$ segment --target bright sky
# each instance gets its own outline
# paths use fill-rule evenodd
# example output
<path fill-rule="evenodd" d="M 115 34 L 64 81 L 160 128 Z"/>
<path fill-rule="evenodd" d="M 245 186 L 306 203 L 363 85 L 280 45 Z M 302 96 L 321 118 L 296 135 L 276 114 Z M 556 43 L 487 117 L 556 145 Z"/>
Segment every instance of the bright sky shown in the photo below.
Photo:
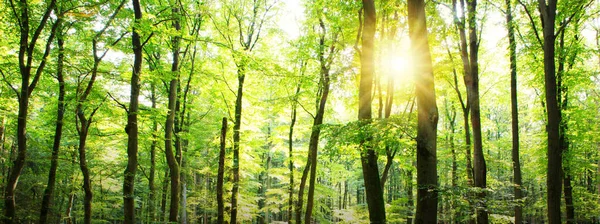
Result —
<path fill-rule="evenodd" d="M 284 32 L 288 34 L 289 37 L 293 39 L 297 38 L 300 34 L 301 21 L 304 19 L 304 8 L 300 0 L 287 0 L 283 3 L 285 4 L 281 13 L 281 19 L 278 23 L 280 27 Z"/>

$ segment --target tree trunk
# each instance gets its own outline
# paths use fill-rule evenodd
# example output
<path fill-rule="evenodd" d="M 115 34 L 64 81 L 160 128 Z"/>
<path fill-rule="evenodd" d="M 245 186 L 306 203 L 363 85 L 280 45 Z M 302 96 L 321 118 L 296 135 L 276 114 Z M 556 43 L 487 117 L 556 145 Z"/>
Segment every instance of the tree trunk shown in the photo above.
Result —
<path fill-rule="evenodd" d="M 134 61 L 132 75 L 130 83 L 131 88 L 130 95 L 130 103 L 127 118 L 126 133 L 128 134 L 127 153 L 127 166 L 124 175 L 123 191 L 124 207 L 124 224 L 132 224 L 136 223 L 135 214 L 135 198 L 134 193 L 135 177 L 137 169 L 138 160 L 137 156 L 138 148 L 138 124 L 137 120 L 140 86 L 140 78 L 142 66 L 142 47 L 141 38 L 135 26 L 133 26 L 132 45 L 134 56 Z M 139 0 L 132 0 L 132 2 L 134 13 L 134 23 L 139 24 L 142 18 L 142 13 Z"/>
<path fill-rule="evenodd" d="M 463 114 L 463 118 L 465 135 L 465 142 L 467 186 L 469 187 L 473 187 L 473 176 L 474 176 L 472 163 L 471 144 L 471 136 L 469 124 L 470 117 L 469 116 L 471 109 L 471 95 L 472 91 L 471 82 L 471 63 L 469 59 L 469 55 L 467 43 L 465 20 L 465 15 L 466 13 L 464 0 L 460 0 L 460 9 L 457 4 L 457 0 L 453 0 L 452 3 L 454 22 L 458 31 L 460 39 L 460 46 L 461 59 L 463 66 L 463 78 L 467 92 L 466 104 L 463 100 L 461 93 L 458 88 L 458 79 L 456 74 L 454 71 L 454 88 L 460 101 Z M 469 204 L 469 211 L 466 215 L 471 218 L 471 214 L 474 208 L 472 194 L 471 192 L 467 192 L 467 200 Z M 469 218 L 467 223 L 472 224 L 475 224 L 475 219 Z M 462 12 L 460 16 L 458 15 L 458 11 Z M 451 58 L 453 56 L 449 53 Z"/>
<path fill-rule="evenodd" d="M 548 148 L 547 153 L 548 158 L 547 175 L 547 208 L 548 224 L 554 224 L 561 223 L 561 210 L 560 210 L 562 183 L 561 185 L 562 159 L 562 152 L 560 146 L 559 126 L 561 122 L 561 115 L 558 104 L 557 97 L 556 67 L 555 64 L 555 36 L 556 0 L 539 1 L 539 3 L 543 24 L 543 31 L 544 68 L 545 94 L 547 117 L 547 124 L 546 129 L 548 134 L 547 139 Z"/>
<path fill-rule="evenodd" d="M 415 223 L 437 223 L 438 194 L 437 191 L 438 184 L 437 177 L 437 153 L 436 149 L 438 113 L 436 104 L 434 80 L 432 62 L 429 48 L 425 10 L 425 5 L 423 0 L 409 0 L 408 5 L 409 34 L 412 44 L 411 49 L 416 66 L 414 70 L 416 89 L 418 117 L 417 144 L 417 206 L 415 218 Z"/>
<path fill-rule="evenodd" d="M 237 224 L 238 202 L 239 180 L 239 161 L 240 139 L 240 133 L 242 114 L 242 110 L 243 88 L 245 77 L 245 61 L 243 58 L 242 61 L 238 66 L 238 86 L 236 98 L 235 111 L 235 120 L 233 130 L 233 139 L 234 143 L 233 150 L 233 164 L 232 168 L 233 172 L 233 182 L 231 204 L 231 224 Z"/>
<path fill-rule="evenodd" d="M 294 180 L 294 174 L 293 151 L 293 133 L 297 115 L 297 98 L 300 91 L 300 84 L 296 87 L 296 92 L 292 104 L 291 121 L 289 129 L 288 141 L 289 157 L 289 170 L 290 172 L 289 177 L 289 181 L 290 181 L 288 190 L 289 192 L 287 218 L 288 216 L 288 224 L 292 224 L 292 218 L 293 202 Z"/>
<path fill-rule="evenodd" d="M 161 213 L 160 214 L 160 220 L 166 222 L 168 218 L 166 215 L 167 196 L 169 188 L 169 171 L 165 170 L 165 174 L 163 179 L 162 188 L 161 205 L 160 209 Z"/>
<path fill-rule="evenodd" d="M 156 149 L 158 142 L 158 122 L 153 118 L 152 125 L 152 140 L 150 148 L 150 157 L 151 165 L 150 163 L 149 186 L 149 197 L 148 210 L 150 221 L 152 222 L 156 221 L 155 215 L 155 211 L 156 204 L 155 206 L 156 190 L 155 182 L 156 170 Z M 157 103 L 156 89 L 154 84 L 151 84 L 151 98 L 150 98 L 152 106 L 151 106 L 154 112 L 157 107 L 156 103 Z"/>
<path fill-rule="evenodd" d="M 169 110 L 166 122 L 165 123 L 165 150 L 166 160 L 168 164 L 169 168 L 170 175 L 170 186 L 171 192 L 169 212 L 169 222 L 177 222 L 178 220 L 179 201 L 180 197 L 179 191 L 180 187 L 180 173 L 179 164 L 175 156 L 173 148 L 173 131 L 175 112 L 175 102 L 177 99 L 177 87 L 178 79 L 174 77 L 170 82 L 169 89 L 169 93 L 168 108 Z M 176 59 L 173 63 L 173 68 L 176 69 Z"/>
<path fill-rule="evenodd" d="M 325 111 L 325 108 L 330 89 L 330 62 L 335 46 L 331 46 L 330 48 L 329 56 L 325 58 L 325 49 L 327 48 L 325 45 L 326 30 L 323 22 L 320 18 L 319 20 L 322 31 L 320 38 L 319 49 L 318 55 L 320 64 L 320 86 L 319 86 L 321 93 L 315 116 L 313 122 L 311 134 L 309 142 L 309 159 L 310 163 L 307 162 L 307 168 L 310 167 L 310 178 L 307 201 L 307 206 L 305 216 L 305 223 L 311 223 L 312 211 L 314 203 L 314 193 L 316 182 L 316 168 L 318 163 L 317 159 L 319 139 Z M 299 201 L 301 201 L 300 196 L 299 197 Z"/>
<path fill-rule="evenodd" d="M 311 152 L 309 149 L 307 160 L 307 162 L 302 174 L 298 194 L 297 205 L 296 203 L 295 214 L 296 224 L 301 224 L 302 222 L 302 218 L 301 218 L 303 203 L 305 186 L 308 175 L 312 162 L 311 157 L 312 159 Z"/>
<path fill-rule="evenodd" d="M 78 147 L 79 157 L 79 164 L 83 177 L 84 203 L 84 224 L 91 224 L 92 210 L 92 203 L 93 193 L 91 185 L 91 179 L 90 170 L 87 162 L 86 155 L 86 142 L 88 133 L 88 129 L 90 120 L 80 119 L 81 127 L 79 133 L 79 143 Z M 82 111 L 77 113 L 82 115 L 79 116 L 83 116 Z M 80 107 L 78 110 L 82 110 Z"/>
<path fill-rule="evenodd" d="M 516 203 L 514 210 L 515 214 L 515 223 L 519 224 L 523 222 L 522 207 L 521 205 L 522 193 L 521 189 L 522 183 L 519 153 L 519 123 L 518 119 L 517 86 L 517 71 L 516 48 L 516 44 L 514 30 L 514 24 L 512 14 L 511 0 L 506 0 L 506 17 L 508 34 L 509 44 L 510 74 L 511 80 L 511 103 L 512 125 L 512 151 L 513 173 L 514 195 Z"/>
<path fill-rule="evenodd" d="M 412 224 L 413 222 L 414 212 L 413 214 L 414 209 L 413 190 L 413 174 L 412 170 L 409 169 L 407 172 L 407 185 L 406 185 L 408 205 L 408 210 L 407 219 L 406 217 L 407 224 Z"/>
<path fill-rule="evenodd" d="M 65 84 L 63 72 L 64 60 L 64 41 L 61 31 L 61 25 L 59 24 L 57 39 L 57 42 L 59 50 L 57 61 L 57 80 L 59 83 L 59 89 L 56 124 L 51 159 L 50 169 L 46 188 L 44 192 L 40 213 L 39 223 L 42 224 L 46 223 L 50 207 L 54 192 L 56 180 L 56 173 L 58 165 L 58 157 L 60 146 L 65 108 Z M 4 133 L 4 121 L 2 124 L 2 133 L 0 134 L 0 138 L 2 138 Z M 59 16 L 57 23 L 62 23 L 62 20 Z"/>
<path fill-rule="evenodd" d="M 178 222 L 179 209 L 181 196 L 180 193 L 181 184 L 180 176 L 181 178 L 180 162 L 176 156 L 173 149 L 174 143 L 174 131 L 176 108 L 178 98 L 179 68 L 179 52 L 180 36 L 177 35 L 172 37 L 172 52 L 173 60 L 171 69 L 172 77 L 169 84 L 168 110 L 168 115 L 165 124 L 165 154 L 167 163 L 169 167 L 171 184 L 170 187 L 171 191 L 170 195 L 169 218 L 169 222 Z M 172 6 L 172 11 L 174 19 L 173 26 L 177 30 L 182 29 L 179 22 L 180 10 L 179 6 Z M 176 154 L 180 156 L 180 152 Z"/>
<path fill-rule="evenodd" d="M 34 35 L 30 38 L 29 8 L 27 0 L 20 0 L 20 14 L 17 20 L 19 22 L 20 42 L 18 54 L 19 68 L 19 72 L 21 76 L 21 86 L 18 98 L 19 109 L 18 110 L 17 137 L 17 157 L 13 162 L 13 166 L 7 179 L 4 195 L 4 201 L 5 205 L 4 209 L 5 213 L 3 219 L 6 224 L 11 224 L 18 221 L 16 215 L 15 192 L 21 173 L 25 164 L 27 153 L 27 137 L 26 135 L 29 99 L 44 69 L 46 63 L 46 59 L 51 49 L 51 44 L 56 32 L 59 23 L 55 22 L 48 38 L 46 41 L 44 53 L 34 75 L 33 80 L 30 80 L 32 75 L 32 64 L 36 43 L 50 16 L 56 5 L 56 0 L 51 0 L 48 4 L 38 26 L 36 28 Z"/>
<path fill-rule="evenodd" d="M 478 58 L 478 47 L 479 42 L 477 32 L 476 10 L 477 6 L 477 0 L 468 1 L 467 9 L 469 13 L 467 20 L 469 24 L 469 49 L 470 71 L 470 80 L 466 83 L 470 86 L 471 94 L 469 94 L 471 106 L 471 122 L 473 130 L 473 169 L 474 185 L 480 192 L 477 193 L 478 202 L 476 207 L 477 217 L 477 224 L 483 224 L 488 223 L 488 214 L 485 202 L 486 176 L 486 164 L 483 152 L 480 112 L 480 104 L 479 81 Z"/>
<path fill-rule="evenodd" d="M 72 211 L 75 194 L 73 191 L 72 193 L 70 193 L 68 198 L 67 207 L 65 214 L 66 223 L 69 224 L 71 224 L 73 220 L 72 216 L 71 218 L 71 213 Z"/>
<path fill-rule="evenodd" d="M 372 93 L 374 70 L 374 37 L 376 29 L 376 12 L 375 5 L 373 0 L 363 0 L 364 19 L 362 35 L 362 48 L 360 56 L 361 70 L 359 92 L 359 108 L 358 119 L 363 123 L 360 125 L 368 125 L 372 117 Z M 377 164 L 377 155 L 371 145 L 372 138 L 370 135 L 361 140 L 361 161 L 363 177 L 369 214 L 369 219 L 371 223 L 386 223 L 385 208 L 385 203 L 383 197 L 383 190 L 379 174 L 379 170 Z"/>
<path fill-rule="evenodd" d="M 219 164 L 218 166 L 217 189 L 216 188 L 217 196 L 217 203 L 218 211 L 217 218 L 217 223 L 224 223 L 224 204 L 223 195 L 224 173 L 225 154 L 226 144 L 227 122 L 227 120 L 225 117 L 222 120 L 222 124 L 220 140 Z"/>

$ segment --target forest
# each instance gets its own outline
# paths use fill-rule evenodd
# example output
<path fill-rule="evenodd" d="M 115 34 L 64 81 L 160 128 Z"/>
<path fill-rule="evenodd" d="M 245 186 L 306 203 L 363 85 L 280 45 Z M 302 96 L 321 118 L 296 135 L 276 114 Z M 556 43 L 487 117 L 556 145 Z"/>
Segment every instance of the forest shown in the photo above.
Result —
<path fill-rule="evenodd" d="M 0 206 L 1 223 L 129 223 L 296 223 L 420 223 L 471 224 L 504 223 L 600 223 L 600 127 L 594 124 L 600 117 L 600 2 L 589 0 L 231 0 L 3 0 L 0 9 L 0 185 L 3 196 Z"/>

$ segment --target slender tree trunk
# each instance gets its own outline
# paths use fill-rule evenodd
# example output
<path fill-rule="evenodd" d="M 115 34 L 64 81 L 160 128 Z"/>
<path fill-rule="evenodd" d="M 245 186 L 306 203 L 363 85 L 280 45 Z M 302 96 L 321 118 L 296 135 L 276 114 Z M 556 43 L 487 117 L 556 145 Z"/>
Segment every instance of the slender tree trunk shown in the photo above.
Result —
<path fill-rule="evenodd" d="M 226 144 L 227 122 L 227 120 L 225 117 L 222 120 L 222 124 L 220 140 L 219 164 L 218 166 L 217 189 L 216 188 L 217 196 L 217 204 L 218 210 L 217 219 L 217 223 L 224 223 L 224 204 L 223 195 L 224 173 L 225 154 Z"/>
<path fill-rule="evenodd" d="M 394 147 L 390 147 L 389 145 L 386 145 L 386 158 L 387 158 L 385 166 L 381 176 L 381 185 L 382 189 L 384 189 L 387 178 L 388 180 L 388 175 L 389 171 L 393 164 L 393 160 L 397 151 L 398 150 Z M 388 79 L 386 104 L 385 105 L 385 113 L 384 115 L 386 119 L 389 119 L 393 102 L 394 94 L 394 80 L 392 75 L 390 75 Z M 391 33 L 395 33 L 395 31 Z"/>
<path fill-rule="evenodd" d="M 565 172 L 563 175 L 564 175 L 563 179 L 564 187 L 564 195 L 566 211 L 566 223 L 569 224 L 573 224 L 578 223 L 575 216 L 575 210 L 573 202 L 573 195 L 571 181 L 571 175 L 570 175 Z"/>
<path fill-rule="evenodd" d="M 438 184 L 437 177 L 437 153 L 436 149 L 438 112 L 437 110 L 432 62 L 429 48 L 425 10 L 425 5 L 423 0 L 409 0 L 408 8 L 409 35 L 412 42 L 411 51 L 414 56 L 414 60 L 416 65 L 414 72 L 416 88 L 418 117 L 417 144 L 417 183 L 418 187 L 417 194 L 417 206 L 415 218 L 415 223 L 437 223 L 438 194 L 437 191 Z"/>
<path fill-rule="evenodd" d="M 522 208 L 520 200 L 522 199 L 522 193 L 521 189 L 522 183 L 519 154 L 519 129 L 517 95 L 517 71 L 516 48 L 516 44 L 514 30 L 514 24 L 512 14 L 512 9 L 511 0 L 505 0 L 506 6 L 506 17 L 508 34 L 509 44 L 510 74 L 511 80 L 511 103 L 512 125 L 512 151 L 513 173 L 514 195 L 516 203 L 514 210 L 515 214 L 515 223 L 519 224 L 523 222 Z"/>
<path fill-rule="evenodd" d="M 156 190 L 155 182 L 156 170 L 156 149 L 158 142 L 158 122 L 153 118 L 152 131 L 152 140 L 150 148 L 150 158 L 151 166 L 150 164 L 149 185 L 149 197 L 148 210 L 150 221 L 152 222 L 156 221 L 155 214 L 156 208 L 155 210 Z M 157 97 L 156 96 L 156 89 L 153 83 L 151 86 L 151 99 L 152 109 L 156 110 Z"/>
<path fill-rule="evenodd" d="M 306 165 L 304 169 L 301 177 L 301 181 L 299 186 L 298 197 L 296 206 L 295 210 L 295 214 L 296 224 L 301 224 L 302 222 L 302 216 L 304 193 L 306 182 L 310 168 L 312 162 L 311 160 L 312 156 L 310 154 L 311 153 L 309 150 L 309 154 L 308 156 Z"/>
<path fill-rule="evenodd" d="M 61 29 L 59 24 L 57 39 L 57 42 L 59 50 L 57 61 L 57 79 L 59 83 L 59 89 L 57 113 L 56 125 L 53 144 L 50 169 L 46 188 L 44 192 L 40 213 L 39 223 L 42 224 L 46 223 L 50 207 L 54 192 L 56 180 L 56 173 L 58 165 L 58 156 L 60 147 L 60 143 L 62 135 L 63 122 L 65 109 L 65 84 L 63 72 L 64 58 L 64 42 Z M 2 133 L 0 134 L 0 138 L 2 138 L 4 133 L 4 121 L 3 119 L 2 128 Z M 59 19 L 56 23 L 61 23 L 63 19 Z"/>
<path fill-rule="evenodd" d="M 409 169 L 406 173 L 407 173 L 407 183 L 406 187 L 408 204 L 408 210 L 407 219 L 406 217 L 407 224 L 413 224 L 413 219 L 414 215 L 413 211 L 414 207 L 413 192 L 413 174 L 412 170 Z"/>
<path fill-rule="evenodd" d="M 557 76 L 557 101 L 559 105 L 559 110 L 561 114 L 561 122 L 559 125 L 559 142 L 562 155 L 567 154 L 569 147 L 569 143 L 567 135 L 568 127 L 567 119 L 564 119 L 562 112 L 567 110 L 568 106 L 568 87 L 564 86 L 563 81 L 565 77 L 565 66 L 567 58 L 567 49 L 565 49 L 565 39 L 564 41 L 565 34 L 564 29 L 559 35 L 559 52 Z M 569 167 L 565 165 L 562 171 L 562 177 L 566 215 L 566 224 L 572 224 L 577 223 L 573 201 L 573 195 L 571 182 L 572 178 Z M 576 58 L 576 53 L 572 56 Z"/>
<path fill-rule="evenodd" d="M 174 78 L 170 81 L 169 90 L 169 99 L 168 106 L 169 110 L 167 118 L 165 125 L 165 152 L 166 158 L 169 168 L 170 175 L 171 191 L 170 205 L 169 212 L 169 222 L 177 222 L 178 220 L 179 201 L 180 197 L 179 191 L 180 187 L 180 168 L 173 149 L 173 138 L 174 140 L 173 131 L 175 112 L 175 102 L 177 99 L 177 87 L 178 79 Z M 176 69 L 177 65 L 174 59 L 173 68 Z M 177 73 L 177 70 L 173 71 Z"/>
<path fill-rule="evenodd" d="M 292 218 L 293 202 L 294 180 L 294 174 L 293 151 L 293 133 L 297 115 L 297 97 L 300 91 L 300 85 L 298 85 L 296 89 L 296 93 L 294 97 L 294 102 L 292 102 L 291 123 L 290 123 L 288 139 L 289 159 L 289 172 L 290 170 L 289 178 L 289 182 L 290 180 L 288 191 L 289 191 L 288 206 L 287 216 L 288 218 L 288 224 L 292 224 Z"/>
<path fill-rule="evenodd" d="M 555 64 L 555 34 L 556 0 L 539 1 L 542 20 L 544 24 L 543 29 L 544 70 L 545 91 L 547 118 L 547 124 L 546 129 L 548 134 L 547 139 L 548 148 L 547 153 L 548 158 L 547 175 L 547 208 L 548 224 L 554 224 L 561 223 L 561 208 L 560 210 L 562 183 L 561 185 L 562 159 L 562 152 L 560 146 L 559 126 L 561 122 L 561 115 L 558 104 L 557 97 L 556 67 Z"/>
<path fill-rule="evenodd" d="M 133 26 L 132 41 L 132 45 L 134 56 L 134 61 L 132 75 L 130 82 L 130 102 L 127 119 L 126 131 L 128 135 L 127 152 L 127 166 L 124 175 L 123 189 L 124 211 L 124 224 L 132 224 L 136 223 L 135 214 L 135 198 L 134 193 L 135 177 L 137 169 L 138 160 L 137 156 L 138 150 L 138 125 L 137 118 L 139 102 L 140 82 L 140 78 L 142 66 L 142 47 L 141 38 L 135 26 Z M 142 18 L 142 12 L 139 0 L 132 0 L 132 2 L 134 13 L 134 23 L 139 24 Z"/>
<path fill-rule="evenodd" d="M 454 73 L 454 87 L 460 101 L 463 114 L 463 118 L 465 135 L 465 142 L 467 185 L 469 187 L 474 187 L 473 178 L 474 174 L 473 172 L 471 148 L 471 136 L 469 123 L 470 117 L 472 88 L 471 63 L 469 59 L 469 54 L 467 42 L 465 14 L 467 14 L 465 8 L 465 0 L 460 0 L 460 6 L 458 6 L 457 0 L 453 0 L 452 5 L 454 21 L 460 38 L 460 50 L 463 67 L 463 78 L 467 92 L 466 103 L 463 101 L 462 96 L 458 88 L 458 79 L 456 73 Z M 473 217 L 471 214 L 476 206 L 473 203 L 472 192 L 467 192 L 467 198 L 469 205 L 469 211 L 466 215 L 469 217 Z M 475 224 L 475 218 L 469 218 L 468 221 L 469 224 Z M 458 14 L 459 10 L 462 14 Z M 451 58 L 452 56 L 449 52 Z"/>
<path fill-rule="evenodd" d="M 470 78 L 469 83 L 471 87 L 470 101 L 471 105 L 471 122 L 473 129 L 473 143 L 474 148 L 473 152 L 474 186 L 479 188 L 480 192 L 477 193 L 478 202 L 476 207 L 477 217 L 477 223 L 480 224 L 488 223 L 488 214 L 485 202 L 486 176 L 486 164 L 483 152 L 480 111 L 479 77 L 478 62 L 478 47 L 479 42 L 477 32 L 476 11 L 477 5 L 477 0 L 468 1 L 467 9 L 469 13 L 467 21 L 469 25 L 469 42 Z"/>
<path fill-rule="evenodd" d="M 163 180 L 162 187 L 161 206 L 160 210 L 161 212 L 160 214 L 161 220 L 166 222 L 168 220 L 168 216 L 167 218 L 166 214 L 167 196 L 169 188 L 169 171 L 165 170 L 165 174 Z"/>
<path fill-rule="evenodd" d="M 79 143 L 78 147 L 79 157 L 79 164 L 83 177 L 84 203 L 84 224 L 91 224 L 92 210 L 92 205 L 93 193 L 91 185 L 91 179 L 90 170 L 87 162 L 86 155 L 86 142 L 88 133 L 88 129 L 90 120 L 80 119 L 81 128 L 79 132 Z M 84 112 L 77 112 L 81 114 Z M 77 109 L 81 111 L 81 108 Z"/>
<path fill-rule="evenodd" d="M 325 27 L 323 22 L 320 18 L 320 25 L 322 29 L 320 40 L 319 52 L 320 70 L 320 97 L 315 116 L 313 122 L 311 134 L 309 142 L 309 159 L 310 163 L 307 162 L 307 168 L 310 167 L 310 178 L 307 201 L 307 206 L 305 216 L 305 223 L 311 223 L 312 211 L 314 203 L 314 193 L 316 182 L 316 168 L 318 163 L 317 159 L 320 134 L 324 116 L 326 103 L 329 95 L 330 87 L 330 67 L 328 62 L 332 56 L 334 46 L 330 47 L 331 51 L 328 57 L 325 57 L 325 49 L 327 48 L 325 45 Z M 299 196 L 299 202 L 301 202 L 300 195 Z M 302 188 L 302 181 L 301 186 Z"/>
<path fill-rule="evenodd" d="M 243 88 L 245 77 L 245 61 L 246 60 L 242 59 L 240 64 L 238 64 L 238 86 L 236 98 L 235 111 L 235 120 L 233 130 L 233 139 L 234 143 L 233 148 L 233 164 L 232 168 L 233 172 L 233 182 L 231 204 L 231 224 L 237 224 L 238 202 L 239 180 L 239 161 L 240 139 L 240 133 L 242 114 L 242 110 Z"/>
<path fill-rule="evenodd" d="M 165 154 L 167 163 L 169 167 L 171 184 L 170 187 L 171 191 L 170 195 L 169 220 L 171 222 L 178 222 L 179 208 L 180 204 L 181 180 L 180 160 L 176 156 L 173 149 L 175 136 L 174 135 L 175 116 L 177 111 L 176 109 L 179 78 L 179 52 L 180 36 L 177 35 L 172 37 L 172 52 L 173 60 L 171 69 L 172 75 L 169 86 L 168 109 L 169 109 L 167 118 L 165 124 Z M 173 26 L 177 30 L 182 29 L 179 22 L 180 10 L 179 6 L 172 6 L 172 11 L 174 19 Z M 178 155 L 181 156 L 178 150 Z"/>
<path fill-rule="evenodd" d="M 66 222 L 67 224 L 71 224 L 72 223 L 72 219 L 71 215 L 73 207 L 74 200 L 76 189 L 74 182 L 75 184 L 75 179 L 76 179 L 75 175 L 71 174 L 71 178 L 70 183 L 71 187 L 68 198 L 67 207 L 65 212 Z M 72 164 L 78 163 L 77 162 L 77 153 L 73 151 L 72 154 L 72 161 L 71 159 Z"/>
<path fill-rule="evenodd" d="M 68 198 L 67 207 L 65 214 L 66 223 L 69 224 L 71 224 L 73 220 L 72 216 L 71 215 L 74 201 L 75 193 L 73 192 L 71 193 L 70 193 Z"/>
<path fill-rule="evenodd" d="M 359 92 L 359 110 L 358 117 L 359 121 L 363 122 L 362 125 L 367 125 L 372 118 L 372 93 L 374 70 L 374 59 L 373 55 L 374 49 L 374 38 L 376 27 L 376 12 L 375 5 L 373 0 L 363 0 L 364 19 L 362 35 L 362 48 L 360 56 L 361 66 L 361 70 Z M 371 145 L 372 137 L 368 136 L 361 140 L 361 156 L 362 169 L 369 215 L 369 219 L 371 223 L 386 223 L 385 209 L 383 195 L 383 190 L 379 174 L 379 170 L 377 164 L 377 156 Z"/>
<path fill-rule="evenodd" d="M 97 55 L 97 47 L 96 36 L 93 40 L 93 65 L 90 79 L 84 89 L 78 89 L 77 92 L 81 92 L 77 99 L 76 114 L 76 126 L 79 137 L 79 143 L 78 147 L 79 157 L 79 163 L 83 176 L 83 187 L 85 195 L 84 198 L 84 224 L 90 224 L 92 221 L 92 208 L 93 190 L 91 184 L 91 179 L 90 168 L 88 165 L 86 155 L 86 143 L 90 126 L 93 121 L 93 118 L 100 106 L 100 105 L 93 109 L 86 119 L 84 108 L 84 105 L 87 101 L 87 99 L 93 88 L 98 72 L 98 68 L 102 58 Z"/>
<path fill-rule="evenodd" d="M 19 68 L 19 72 L 21 76 L 21 86 L 18 98 L 18 102 L 19 106 L 18 111 L 17 134 L 17 157 L 13 162 L 13 166 L 7 178 L 4 195 L 4 215 L 3 219 L 6 224 L 11 224 L 18 221 L 16 215 L 15 192 L 19 178 L 24 167 L 27 155 L 27 138 L 26 134 L 29 99 L 44 69 L 46 63 L 46 59 L 51 49 L 51 44 L 56 32 L 59 23 L 55 23 L 45 44 L 44 54 L 34 74 L 33 80 L 30 80 L 32 75 L 32 64 L 36 43 L 49 18 L 51 13 L 55 8 L 56 0 L 51 0 L 48 5 L 30 41 L 29 5 L 27 0 L 20 0 L 18 4 L 20 5 L 20 12 L 14 12 L 20 14 L 17 20 L 19 22 L 20 42 L 18 54 Z"/>

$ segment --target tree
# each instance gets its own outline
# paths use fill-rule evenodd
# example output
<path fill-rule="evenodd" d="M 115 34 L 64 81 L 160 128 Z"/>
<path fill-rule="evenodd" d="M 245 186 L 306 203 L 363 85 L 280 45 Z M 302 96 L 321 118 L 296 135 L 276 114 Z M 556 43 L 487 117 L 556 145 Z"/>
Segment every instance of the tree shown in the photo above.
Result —
<path fill-rule="evenodd" d="M 55 36 L 59 23 L 55 22 L 52 26 L 50 33 L 44 45 L 43 54 L 36 69 L 33 64 L 36 45 L 49 20 L 51 13 L 55 10 L 56 4 L 56 0 L 51 0 L 45 7 L 39 23 L 35 29 L 33 34 L 30 38 L 31 25 L 36 25 L 29 23 L 33 16 L 27 0 L 20 0 L 16 5 L 11 1 L 11 8 L 18 26 L 20 36 L 18 52 L 19 73 L 21 77 L 21 83 L 20 92 L 11 86 L 17 95 L 19 107 L 18 112 L 17 141 L 17 157 L 13 162 L 13 167 L 7 179 L 4 197 L 5 209 L 4 222 L 9 223 L 17 222 L 15 196 L 15 191 L 20 176 L 26 161 L 27 153 L 27 138 L 26 134 L 27 128 L 27 121 L 30 97 L 38 82 L 46 64 L 46 60 L 51 50 L 51 44 Z"/>
<path fill-rule="evenodd" d="M 361 70 L 359 92 L 359 105 L 358 118 L 360 122 L 369 123 L 372 116 L 371 106 L 372 102 L 372 93 L 374 66 L 373 49 L 376 24 L 376 14 L 374 1 L 370 0 L 363 0 L 364 19 L 362 34 L 362 48 L 360 52 Z M 368 207 L 369 211 L 369 218 L 371 223 L 386 223 L 385 209 L 383 197 L 383 191 L 379 174 L 379 170 L 377 164 L 377 156 L 373 148 L 370 144 L 371 137 L 367 136 L 361 142 L 361 162 Z"/>
<path fill-rule="evenodd" d="M 219 223 L 224 223 L 224 210 L 223 191 L 224 173 L 225 153 L 226 143 L 227 123 L 227 119 L 224 117 L 222 120 L 221 134 L 220 139 L 219 163 L 217 182 L 217 207 L 218 205 L 217 216 L 218 216 L 217 221 Z"/>
<path fill-rule="evenodd" d="M 417 101 L 418 120 L 417 139 L 417 183 L 418 187 L 417 194 L 417 208 L 415 216 L 415 223 L 437 223 L 437 211 L 438 206 L 437 203 L 438 198 L 437 187 L 437 160 L 436 155 L 437 127 L 438 115 L 435 94 L 434 79 L 430 52 L 429 47 L 426 21 L 425 10 L 425 5 L 423 0 L 410 0 L 408 3 L 408 13 L 409 33 L 411 41 L 411 51 L 413 54 L 413 61 L 415 65 L 414 71 Z"/>
<path fill-rule="evenodd" d="M 511 97 L 512 131 L 512 153 L 513 173 L 514 195 L 515 200 L 517 203 L 514 209 L 515 217 L 515 223 L 522 223 L 523 218 L 522 215 L 522 207 L 519 202 L 522 197 L 522 182 L 520 161 L 519 156 L 520 156 L 519 149 L 519 120 L 517 99 L 517 73 L 516 44 L 514 30 L 514 24 L 512 12 L 511 0 L 505 0 L 506 8 L 506 16 L 509 45 L 510 74 L 511 80 Z"/>
<path fill-rule="evenodd" d="M 179 54 L 180 36 L 177 34 L 172 38 L 172 58 L 173 58 L 171 70 L 171 77 L 168 90 L 169 91 L 168 98 L 168 114 L 165 123 L 165 152 L 166 160 L 168 164 L 170 172 L 171 191 L 169 215 L 169 222 L 178 222 L 178 215 L 180 203 L 180 177 L 181 173 L 180 169 L 181 161 L 177 159 L 173 150 L 174 138 L 173 134 L 175 121 L 176 109 L 179 78 Z M 180 5 L 172 6 L 173 20 L 173 27 L 178 33 L 181 29 L 180 21 Z"/>
<path fill-rule="evenodd" d="M 237 223 L 238 209 L 238 197 L 240 177 L 239 178 L 240 150 L 240 144 L 241 136 L 240 131 L 242 119 L 244 84 L 248 68 L 251 61 L 251 53 L 254 49 L 261 36 L 261 32 L 270 10 L 276 3 L 262 0 L 258 0 L 247 6 L 245 2 L 236 6 L 239 8 L 234 8 L 238 3 L 223 2 L 226 14 L 225 17 L 225 27 L 220 27 L 219 23 L 215 25 L 217 32 L 225 41 L 225 46 L 231 51 L 234 63 L 237 69 L 237 87 L 234 114 L 233 137 L 233 182 L 231 202 L 231 224 Z M 248 17 L 244 15 L 247 7 L 251 10 L 252 16 Z M 231 25 L 230 20 L 235 20 L 236 27 L 228 27 Z M 233 32 L 222 28 L 237 30 Z M 216 22 L 215 18 L 211 18 L 215 24 Z M 239 43 L 233 41 L 239 39 Z"/>
<path fill-rule="evenodd" d="M 59 17 L 56 22 L 58 24 L 56 37 L 58 50 L 56 74 L 56 78 L 59 83 L 59 87 L 58 102 L 56 124 L 52 152 L 50 170 L 48 176 L 48 180 L 46 188 L 44 191 L 40 213 L 39 223 L 42 224 L 46 223 L 51 202 L 54 193 L 56 181 L 56 173 L 58 166 L 58 159 L 62 135 L 63 123 L 66 105 L 65 98 L 64 62 L 64 32 L 62 28 L 62 17 Z M 56 10 L 61 14 L 60 9 Z"/>
<path fill-rule="evenodd" d="M 545 95 L 547 118 L 547 124 L 546 128 L 547 134 L 547 154 L 548 158 L 547 165 L 547 207 L 548 223 L 555 224 L 561 223 L 560 199 L 561 193 L 562 152 L 560 146 L 559 126 L 561 122 L 561 115 L 557 100 L 557 93 L 555 57 L 555 37 L 556 0 L 550 0 L 546 2 L 540 1 L 539 5 L 543 27 L 544 74 Z"/>
<path fill-rule="evenodd" d="M 138 28 L 142 19 L 142 12 L 139 0 L 132 0 L 132 3 L 134 11 L 134 25 L 132 29 L 132 47 L 134 54 L 134 60 L 131 79 L 130 82 L 130 97 L 129 108 L 127 111 L 127 123 L 125 130 L 128 136 L 127 147 L 127 166 L 124 173 L 123 190 L 123 198 L 124 202 L 125 218 L 124 222 L 130 224 L 136 223 L 135 218 L 135 199 L 134 195 L 135 185 L 135 179 L 138 163 L 138 117 L 140 85 L 140 77 L 141 73 L 143 56 L 142 53 L 143 47 L 140 34 Z"/>

